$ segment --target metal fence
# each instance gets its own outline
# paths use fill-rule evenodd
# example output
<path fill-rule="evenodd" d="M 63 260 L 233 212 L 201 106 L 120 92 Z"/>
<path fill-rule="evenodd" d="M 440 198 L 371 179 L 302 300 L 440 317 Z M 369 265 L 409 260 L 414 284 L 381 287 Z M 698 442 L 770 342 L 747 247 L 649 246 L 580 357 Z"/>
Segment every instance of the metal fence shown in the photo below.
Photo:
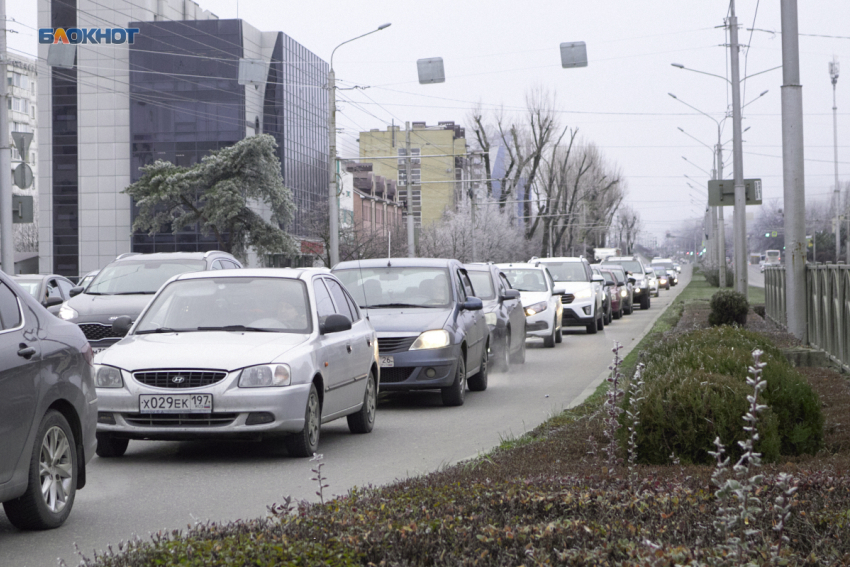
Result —
<path fill-rule="evenodd" d="M 806 268 L 807 326 L 807 343 L 821 349 L 836 361 L 845 366 L 850 366 L 850 266 L 829 264 L 808 264 Z M 767 318 L 784 327 L 786 323 L 786 312 L 785 267 L 771 267 L 765 269 L 765 290 L 766 302 L 765 309 Z"/>

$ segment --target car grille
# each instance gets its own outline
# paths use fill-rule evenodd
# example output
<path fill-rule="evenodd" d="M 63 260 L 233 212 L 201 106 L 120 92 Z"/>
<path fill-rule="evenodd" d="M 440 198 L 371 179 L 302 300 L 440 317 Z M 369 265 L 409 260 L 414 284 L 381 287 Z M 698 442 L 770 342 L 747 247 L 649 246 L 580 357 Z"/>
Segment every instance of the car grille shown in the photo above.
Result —
<path fill-rule="evenodd" d="M 146 385 L 159 388 L 194 388 L 212 385 L 226 378 L 227 372 L 223 371 L 203 370 L 152 370 L 148 371 L 141 371 L 133 373 L 134 380 Z"/>
<path fill-rule="evenodd" d="M 574 294 L 573 294 L 566 293 L 561 296 L 561 300 L 562 304 L 569 304 L 573 302 L 575 298 Z"/>
<path fill-rule="evenodd" d="M 119 339 L 124 337 L 121 334 L 114 332 L 111 325 L 107 325 L 98 323 L 84 323 L 78 325 L 83 332 L 87 340 L 92 341 L 96 341 L 109 338 L 114 338 Z"/>
<path fill-rule="evenodd" d="M 403 382 L 410 377 L 415 369 L 415 367 L 391 367 L 389 368 L 382 368 L 380 373 L 381 383 L 394 383 Z"/>
<path fill-rule="evenodd" d="M 387 337 L 378 339 L 379 354 L 388 354 L 404 352 L 408 351 L 410 347 L 415 341 L 417 337 L 413 336 L 414 337 Z"/>
<path fill-rule="evenodd" d="M 181 414 L 151 414 L 129 413 L 122 416 L 129 425 L 149 427 L 176 427 L 180 426 L 203 427 L 219 427 L 228 425 L 234 422 L 238 416 L 238 413 Z"/>

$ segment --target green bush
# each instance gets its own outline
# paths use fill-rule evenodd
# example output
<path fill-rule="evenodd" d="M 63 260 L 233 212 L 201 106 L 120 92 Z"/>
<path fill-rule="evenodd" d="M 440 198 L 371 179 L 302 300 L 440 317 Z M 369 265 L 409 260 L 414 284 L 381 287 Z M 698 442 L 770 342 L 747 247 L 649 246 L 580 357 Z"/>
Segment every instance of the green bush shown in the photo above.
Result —
<path fill-rule="evenodd" d="M 745 384 L 754 349 L 765 351 L 761 361 L 768 363 L 762 374 L 768 385 L 758 400 L 769 407 L 761 416 L 759 424 L 760 439 L 757 448 L 768 462 L 775 461 L 782 455 L 815 454 L 823 445 L 823 418 L 818 397 L 777 348 L 760 336 L 737 327 L 722 326 L 688 333 L 656 345 L 645 354 L 643 378 L 645 383 L 637 433 L 638 457 L 641 462 L 655 464 L 669 463 L 669 454 L 674 453 L 684 462 L 708 464 L 712 460 L 708 453 L 716 437 L 720 437 L 733 459 L 741 455 L 738 442 L 745 439 L 743 416 L 747 409 L 747 397 L 753 390 Z"/>
<path fill-rule="evenodd" d="M 703 274 L 707 282 L 713 287 L 720 287 L 719 278 L 720 273 L 718 267 L 707 267 L 703 269 Z M 734 281 L 734 273 L 730 267 L 726 267 L 726 287 L 733 287 Z"/>
<path fill-rule="evenodd" d="M 745 325 L 746 323 L 749 306 L 746 296 L 738 292 L 729 290 L 722 290 L 715 293 L 712 297 L 710 303 L 711 311 L 709 315 L 709 324 L 713 326 L 738 324 L 739 325 Z"/>

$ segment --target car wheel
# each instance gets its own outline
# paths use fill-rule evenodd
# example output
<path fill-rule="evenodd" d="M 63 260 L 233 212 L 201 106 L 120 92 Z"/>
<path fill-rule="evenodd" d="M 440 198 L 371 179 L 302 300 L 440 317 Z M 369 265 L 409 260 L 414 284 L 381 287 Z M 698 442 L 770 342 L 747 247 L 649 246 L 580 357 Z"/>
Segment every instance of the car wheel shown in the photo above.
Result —
<path fill-rule="evenodd" d="M 477 373 L 468 380 L 468 386 L 471 391 L 483 391 L 487 389 L 488 382 L 489 360 L 488 348 L 485 347 L 478 374 Z"/>
<path fill-rule="evenodd" d="M 640 305 L 642 310 L 646 310 L 650 308 L 650 305 L 651 299 L 648 294 L 641 297 Z"/>
<path fill-rule="evenodd" d="M 112 435 L 105 433 L 96 433 L 97 443 L 96 453 L 99 457 L 103 458 L 120 457 L 124 455 L 128 447 L 130 439 L 117 438 Z"/>
<path fill-rule="evenodd" d="M 305 411 L 305 422 L 303 430 L 300 432 L 285 438 L 285 444 L 290 456 L 303 458 L 312 456 L 318 449 L 321 425 L 321 406 L 317 390 L 314 384 L 312 384 L 308 396 Z"/>
<path fill-rule="evenodd" d="M 550 335 L 544 338 L 544 348 L 554 348 L 556 341 L 555 320 L 553 320 L 552 326 L 552 330 Z"/>
<path fill-rule="evenodd" d="M 373 429 L 376 414 L 377 400 L 377 391 L 374 373 L 370 371 L 365 389 L 363 405 L 356 413 L 347 416 L 348 427 L 351 433 L 358 434 L 370 433 Z"/>
<path fill-rule="evenodd" d="M 555 338 L 555 342 L 558 344 L 562 343 L 563 337 L 563 329 L 561 326 L 556 332 Z"/>
<path fill-rule="evenodd" d="M 495 354 L 496 354 L 494 361 L 496 369 L 503 372 L 508 372 L 511 358 L 510 351 L 512 342 L 511 339 L 511 333 L 510 329 L 506 329 L 506 334 L 501 347 Z"/>
<path fill-rule="evenodd" d="M 633 314 L 634 307 L 633 300 L 634 302 L 633 298 L 632 300 L 624 310 L 625 315 L 629 315 Z"/>
<path fill-rule="evenodd" d="M 445 406 L 459 406 L 463 405 L 465 397 L 466 381 L 466 368 L 464 358 L 462 354 L 458 360 L 455 380 L 451 386 L 441 389 L 441 395 L 442 401 Z"/>
<path fill-rule="evenodd" d="M 604 312 L 597 320 L 596 322 L 597 330 L 600 331 L 604 330 L 604 323 L 605 319 Z"/>
<path fill-rule="evenodd" d="M 72 430 L 65 417 L 57 411 L 51 410 L 44 416 L 38 430 L 30 461 L 27 490 L 21 497 L 4 503 L 4 509 L 7 517 L 14 526 L 20 529 L 37 530 L 52 529 L 61 526 L 69 515 L 75 499 L 78 472 L 76 446 Z"/>
<path fill-rule="evenodd" d="M 524 364 L 526 359 L 526 342 L 524 339 L 520 341 L 520 345 L 516 352 L 511 355 L 511 362 L 515 364 Z"/>
<path fill-rule="evenodd" d="M 622 317 L 623 311 L 622 302 L 618 311 L 612 312 L 612 318 L 615 319 L 619 319 Z"/>

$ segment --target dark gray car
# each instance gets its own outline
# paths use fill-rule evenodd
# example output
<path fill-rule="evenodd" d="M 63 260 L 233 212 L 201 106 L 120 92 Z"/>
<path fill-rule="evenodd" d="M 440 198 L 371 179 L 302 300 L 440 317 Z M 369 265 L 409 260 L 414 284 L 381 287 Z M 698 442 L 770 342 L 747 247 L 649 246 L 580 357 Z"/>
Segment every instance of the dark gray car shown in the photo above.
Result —
<path fill-rule="evenodd" d="M 94 455 L 96 444 L 97 397 L 93 381 L 92 350 L 79 328 L 52 315 L 31 296 L 0 271 L 0 498 L 10 523 L 21 529 L 46 529 L 59 527 L 70 514 L 76 494 L 86 483 L 85 465 Z"/>
<path fill-rule="evenodd" d="M 75 287 L 71 292 L 72 298 L 61 307 L 58 314 L 60 318 L 78 324 L 96 353 L 116 343 L 122 338 L 112 328 L 112 322 L 123 315 L 135 320 L 161 286 L 173 276 L 188 272 L 242 268 L 241 264 L 230 254 L 218 251 L 140 254 L 124 254 L 101 270 L 87 287 Z"/>
<path fill-rule="evenodd" d="M 341 262 L 332 271 L 343 283 L 369 319 L 377 332 L 381 369 L 381 390 L 398 391 L 440 389 L 444 406 L 458 406 L 464 403 L 466 387 L 476 392 L 487 389 L 489 356 L 488 349 L 489 331 L 482 310 L 482 301 L 476 297 L 466 270 L 459 261 L 446 259 L 396 258 Z"/>
<path fill-rule="evenodd" d="M 519 291 L 513 289 L 505 275 L 492 263 L 465 264 L 476 295 L 483 303 L 483 312 L 490 331 L 490 357 L 495 368 L 506 372 L 511 362 L 521 364 L 525 362 L 526 350 L 526 317 Z"/>
<path fill-rule="evenodd" d="M 75 287 L 73 283 L 63 276 L 52 274 L 28 274 L 24 275 L 15 275 L 10 277 L 47 309 L 52 314 L 57 315 L 61 305 L 70 298 L 70 290 Z"/>

